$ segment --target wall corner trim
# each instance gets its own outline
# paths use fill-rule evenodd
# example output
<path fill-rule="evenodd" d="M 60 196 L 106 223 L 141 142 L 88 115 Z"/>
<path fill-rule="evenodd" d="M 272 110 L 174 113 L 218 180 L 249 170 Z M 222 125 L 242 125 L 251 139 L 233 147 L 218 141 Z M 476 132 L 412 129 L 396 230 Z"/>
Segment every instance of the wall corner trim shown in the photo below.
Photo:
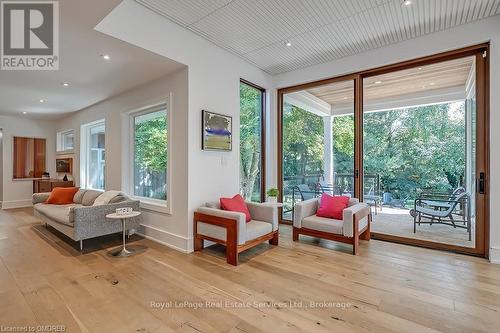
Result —
<path fill-rule="evenodd" d="M 183 253 L 189 253 L 193 252 L 191 248 L 192 248 L 192 243 L 191 239 L 180 235 L 174 234 L 164 230 L 159 229 L 154 227 L 141 224 L 140 230 L 135 233 L 145 238 L 158 243 L 166 246 Z"/>
<path fill-rule="evenodd" d="M 30 199 L 17 200 L 9 201 L 3 201 L 1 204 L 1 209 L 11 209 L 20 208 L 31 207 L 33 206 L 31 197 Z"/>

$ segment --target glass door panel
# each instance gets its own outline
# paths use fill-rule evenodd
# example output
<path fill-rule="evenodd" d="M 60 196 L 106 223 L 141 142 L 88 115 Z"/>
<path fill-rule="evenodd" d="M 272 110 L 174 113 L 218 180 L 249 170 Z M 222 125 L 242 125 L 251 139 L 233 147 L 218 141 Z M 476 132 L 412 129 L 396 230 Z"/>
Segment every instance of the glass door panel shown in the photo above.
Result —
<path fill-rule="evenodd" d="M 398 237 L 471 248 L 475 248 L 475 180 L 476 148 L 475 57 L 471 56 L 364 78 L 363 83 L 363 200 L 372 207 L 372 232 Z"/>
<path fill-rule="evenodd" d="M 296 202 L 310 199 L 319 196 L 323 193 L 354 196 L 354 80 L 346 80 L 313 87 L 283 95 L 282 132 L 282 188 L 283 202 L 282 219 L 292 221 L 293 209 Z"/>

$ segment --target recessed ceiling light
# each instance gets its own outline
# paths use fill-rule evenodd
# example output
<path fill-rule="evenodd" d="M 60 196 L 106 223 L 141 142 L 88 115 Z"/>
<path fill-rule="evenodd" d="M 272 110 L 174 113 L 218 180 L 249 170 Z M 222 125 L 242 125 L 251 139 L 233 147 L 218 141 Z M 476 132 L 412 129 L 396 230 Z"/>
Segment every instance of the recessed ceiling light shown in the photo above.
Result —
<path fill-rule="evenodd" d="M 403 5 L 408 6 L 412 4 L 412 1 L 410 0 L 404 0 L 403 3 Z"/>
<path fill-rule="evenodd" d="M 110 56 L 108 54 L 104 54 L 100 56 L 105 60 L 110 60 Z"/>
<path fill-rule="evenodd" d="M 22 114 L 27 114 L 27 112 L 25 111 L 23 111 Z"/>
<path fill-rule="evenodd" d="M 44 103 L 46 101 L 44 99 L 40 99 L 39 101 L 40 103 Z"/>
<path fill-rule="evenodd" d="M 66 82 L 65 81 L 62 85 L 66 87 L 70 86 L 68 85 L 70 84 Z"/>
<path fill-rule="evenodd" d="M 376 81 L 373 83 L 377 84 L 381 84 L 383 82 L 381 81 Z"/>
<path fill-rule="evenodd" d="M 430 82 L 432 83 L 430 83 L 428 84 L 432 86 L 436 84 L 434 82 Z"/>
<path fill-rule="evenodd" d="M 418 67 L 418 70 L 422 70 L 422 67 Z"/>
<path fill-rule="evenodd" d="M 286 44 L 285 45 L 288 47 L 292 46 L 292 43 L 288 41 L 284 43 Z"/>

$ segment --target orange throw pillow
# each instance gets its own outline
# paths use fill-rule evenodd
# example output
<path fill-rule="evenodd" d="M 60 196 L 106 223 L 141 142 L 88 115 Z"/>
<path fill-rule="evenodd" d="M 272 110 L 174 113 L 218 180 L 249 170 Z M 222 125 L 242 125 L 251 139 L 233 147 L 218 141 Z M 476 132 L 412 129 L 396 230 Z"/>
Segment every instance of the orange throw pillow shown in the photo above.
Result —
<path fill-rule="evenodd" d="M 49 197 L 45 203 L 47 204 L 51 204 L 60 205 L 69 204 L 73 203 L 73 198 L 76 193 L 79 189 L 78 187 L 56 187 L 51 192 Z"/>

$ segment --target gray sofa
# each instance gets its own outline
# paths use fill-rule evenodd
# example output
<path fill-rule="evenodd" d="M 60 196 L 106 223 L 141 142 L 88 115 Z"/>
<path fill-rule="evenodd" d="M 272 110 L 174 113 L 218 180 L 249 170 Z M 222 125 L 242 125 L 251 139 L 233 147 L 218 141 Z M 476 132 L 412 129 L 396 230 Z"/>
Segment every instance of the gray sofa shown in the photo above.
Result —
<path fill-rule="evenodd" d="M 80 242 L 80 250 L 83 250 L 83 240 L 114 233 L 122 232 L 122 225 L 120 220 L 114 220 L 106 219 L 105 215 L 116 212 L 116 208 L 125 207 L 131 207 L 138 212 L 139 208 L 139 201 L 131 199 L 124 195 L 119 195 L 110 200 L 109 204 L 97 206 L 92 206 L 96 198 L 104 192 L 101 191 L 80 189 L 75 195 L 72 204 L 60 205 L 47 204 L 45 203 L 51 193 L 39 193 L 33 194 L 34 215 L 42 220 L 45 224 L 49 225 L 74 240 Z M 136 229 L 140 226 L 141 216 L 135 218 L 127 219 L 127 230 Z"/>

